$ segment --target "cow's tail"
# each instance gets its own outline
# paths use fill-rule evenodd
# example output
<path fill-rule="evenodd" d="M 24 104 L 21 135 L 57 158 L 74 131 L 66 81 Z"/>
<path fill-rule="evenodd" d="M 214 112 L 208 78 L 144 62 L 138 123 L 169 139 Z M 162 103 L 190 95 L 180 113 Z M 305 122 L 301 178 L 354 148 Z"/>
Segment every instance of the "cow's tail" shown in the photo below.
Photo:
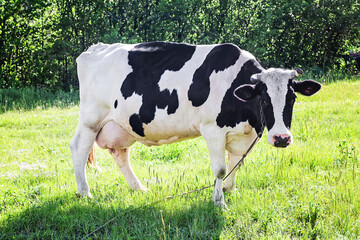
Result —
<path fill-rule="evenodd" d="M 88 166 L 92 165 L 99 171 L 101 171 L 101 169 L 98 165 L 96 160 L 95 147 L 94 145 L 93 145 L 90 151 L 87 161 L 87 166 L 90 167 Z"/>

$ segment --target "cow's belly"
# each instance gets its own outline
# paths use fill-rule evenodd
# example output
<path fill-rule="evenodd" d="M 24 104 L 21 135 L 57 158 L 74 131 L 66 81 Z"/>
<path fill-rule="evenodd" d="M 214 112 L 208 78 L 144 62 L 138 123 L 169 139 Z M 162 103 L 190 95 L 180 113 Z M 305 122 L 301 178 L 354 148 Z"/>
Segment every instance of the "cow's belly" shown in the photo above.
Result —
<path fill-rule="evenodd" d="M 158 111 L 155 119 L 151 123 L 142 125 L 144 126 L 145 137 L 138 140 L 140 142 L 146 145 L 156 145 L 169 144 L 175 142 L 193 138 L 200 136 L 198 120 L 193 114 L 186 114 L 181 111 L 175 114 L 169 115 L 165 114 L 163 110 L 161 115 Z"/>
<path fill-rule="evenodd" d="M 201 134 L 194 128 L 189 127 L 184 129 L 179 128 L 179 126 L 170 126 L 166 124 L 151 124 L 145 128 L 146 136 L 144 137 L 140 137 L 136 136 L 132 130 L 127 128 L 126 126 L 124 127 L 112 120 L 107 122 L 99 132 L 96 139 L 96 142 L 99 147 L 106 149 L 122 149 L 126 148 L 130 146 L 136 141 L 137 141 L 148 146 L 155 146 L 172 143 L 188 139 L 194 138 L 199 136 Z"/>
<path fill-rule="evenodd" d="M 156 146 L 165 144 L 169 144 L 180 141 L 195 138 L 201 135 L 198 131 L 193 130 L 189 128 L 180 130 L 181 129 L 173 128 L 169 128 L 161 127 L 157 128 L 147 127 L 149 128 L 145 128 L 146 133 L 145 137 L 136 140 L 148 146 Z"/>
<path fill-rule="evenodd" d="M 131 125 L 131 118 L 134 114 L 137 115 L 141 106 L 142 100 L 137 94 L 134 94 L 125 101 L 119 98 L 118 107 L 109 114 L 106 119 L 115 121 L 119 125 L 137 141 L 145 145 L 154 146 L 172 143 L 188 139 L 191 139 L 200 136 L 199 125 L 202 119 L 198 114 L 199 110 L 193 108 L 189 102 L 185 100 L 185 96 L 180 89 L 178 89 L 180 106 L 175 113 L 169 114 L 166 109 L 162 109 L 156 108 L 153 120 L 148 123 L 140 123 L 139 127 L 143 129 L 144 136 L 139 135 L 136 130 L 136 126 Z M 210 118 L 215 116 L 207 116 Z"/>

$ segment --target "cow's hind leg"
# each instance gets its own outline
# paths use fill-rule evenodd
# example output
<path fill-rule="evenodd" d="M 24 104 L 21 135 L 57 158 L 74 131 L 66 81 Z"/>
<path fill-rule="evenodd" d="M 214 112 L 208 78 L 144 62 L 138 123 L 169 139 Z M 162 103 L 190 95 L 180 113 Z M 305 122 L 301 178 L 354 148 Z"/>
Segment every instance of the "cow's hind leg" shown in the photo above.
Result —
<path fill-rule="evenodd" d="M 131 167 L 129 159 L 129 148 L 124 148 L 126 149 L 109 149 L 110 154 L 111 153 L 120 169 L 130 187 L 135 190 L 143 191 L 147 191 L 146 187 L 144 187 L 134 173 Z"/>
<path fill-rule="evenodd" d="M 83 124 L 79 124 L 79 126 L 73 139 L 70 144 L 70 148 L 72 155 L 72 159 L 76 178 L 78 194 L 81 196 L 87 196 L 91 198 L 92 196 L 90 192 L 86 177 L 85 168 L 89 153 L 92 147 L 96 137 L 97 133 Z"/>

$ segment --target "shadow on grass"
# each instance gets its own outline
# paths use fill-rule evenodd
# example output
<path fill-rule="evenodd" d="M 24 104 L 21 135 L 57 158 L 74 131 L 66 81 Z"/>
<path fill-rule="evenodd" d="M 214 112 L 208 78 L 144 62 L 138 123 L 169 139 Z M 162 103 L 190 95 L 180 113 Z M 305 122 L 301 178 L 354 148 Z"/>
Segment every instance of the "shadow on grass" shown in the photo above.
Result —
<path fill-rule="evenodd" d="M 95 200 L 79 199 L 65 195 L 59 198 L 53 199 L 38 205 L 35 204 L 16 215 L 11 216 L 0 225 L 0 239 L 84 239 L 175 239 L 219 239 L 224 223 L 221 209 L 214 207 L 211 201 L 205 203 L 200 201 L 198 205 L 193 205 L 190 207 L 178 208 L 174 209 L 168 206 L 159 206 L 160 204 L 138 208 L 134 208 L 116 209 L 112 207 L 108 208 L 102 208 Z M 89 236 L 88 234 L 95 230 L 113 218 L 113 221 Z"/>

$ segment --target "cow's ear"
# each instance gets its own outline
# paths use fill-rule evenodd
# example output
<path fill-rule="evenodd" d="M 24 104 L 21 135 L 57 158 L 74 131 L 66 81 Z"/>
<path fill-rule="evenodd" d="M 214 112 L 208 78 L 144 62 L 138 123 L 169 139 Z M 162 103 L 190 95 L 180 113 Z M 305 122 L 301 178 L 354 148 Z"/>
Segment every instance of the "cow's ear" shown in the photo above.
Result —
<path fill-rule="evenodd" d="M 318 92 L 321 88 L 321 84 L 315 81 L 311 80 L 307 80 L 303 81 L 293 81 L 293 84 L 292 84 L 294 91 L 306 96 L 310 96 Z"/>
<path fill-rule="evenodd" d="M 256 85 L 253 85 L 247 84 L 239 87 L 234 90 L 234 96 L 240 100 L 241 101 L 247 101 L 252 99 L 256 96 L 258 91 L 257 90 Z"/>

